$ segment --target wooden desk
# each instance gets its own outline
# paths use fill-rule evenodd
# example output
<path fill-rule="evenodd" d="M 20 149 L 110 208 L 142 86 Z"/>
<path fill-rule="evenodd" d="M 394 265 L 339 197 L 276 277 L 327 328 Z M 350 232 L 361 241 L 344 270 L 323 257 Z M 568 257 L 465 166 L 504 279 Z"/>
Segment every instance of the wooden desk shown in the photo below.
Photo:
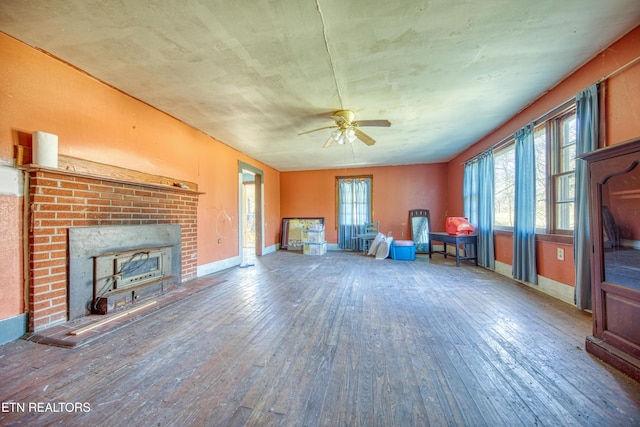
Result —
<path fill-rule="evenodd" d="M 456 262 L 456 266 L 460 267 L 460 261 L 465 260 L 474 260 L 476 266 L 478 265 L 477 258 L 477 235 L 450 235 L 444 232 L 429 232 L 429 258 L 431 258 L 433 253 L 439 253 L 444 254 L 444 257 L 447 258 L 447 243 L 455 244 Z M 461 258 L 459 248 L 461 244 L 473 245 L 473 253 L 476 254 L 472 257 L 466 256 Z M 433 241 L 441 242 L 445 245 L 442 251 L 434 251 L 432 245 Z"/>

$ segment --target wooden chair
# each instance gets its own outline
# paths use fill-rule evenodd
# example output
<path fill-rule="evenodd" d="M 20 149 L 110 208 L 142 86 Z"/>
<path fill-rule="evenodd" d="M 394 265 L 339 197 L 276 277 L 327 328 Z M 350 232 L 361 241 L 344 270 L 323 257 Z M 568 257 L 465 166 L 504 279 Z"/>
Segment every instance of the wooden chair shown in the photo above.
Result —
<path fill-rule="evenodd" d="M 368 252 L 371 243 L 379 232 L 380 228 L 380 225 L 378 221 L 374 222 L 366 223 L 362 239 L 363 252 Z"/>

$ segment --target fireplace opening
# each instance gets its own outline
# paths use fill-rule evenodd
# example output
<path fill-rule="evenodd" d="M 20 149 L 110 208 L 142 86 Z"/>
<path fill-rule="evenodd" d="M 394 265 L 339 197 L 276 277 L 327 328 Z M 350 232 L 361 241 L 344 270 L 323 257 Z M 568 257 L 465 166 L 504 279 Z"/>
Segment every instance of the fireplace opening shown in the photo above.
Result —
<path fill-rule="evenodd" d="M 146 250 L 144 251 L 136 251 L 130 256 L 128 252 L 117 254 L 114 259 L 114 289 L 122 289 L 144 283 L 155 279 L 164 275 L 162 269 L 163 260 L 161 251 L 157 250 Z"/>
<path fill-rule="evenodd" d="M 106 226 L 74 227 L 68 229 L 69 266 L 68 289 L 68 305 L 69 321 L 93 314 L 107 314 L 120 309 L 125 309 L 144 299 L 175 289 L 182 281 L 182 257 L 181 226 L 177 224 L 142 224 Z"/>
<path fill-rule="evenodd" d="M 93 296 L 92 312 L 103 315 L 136 302 L 139 298 L 153 294 L 164 292 L 175 283 L 175 277 L 171 275 L 171 246 L 124 250 L 104 253 L 94 257 L 94 267 Z"/>

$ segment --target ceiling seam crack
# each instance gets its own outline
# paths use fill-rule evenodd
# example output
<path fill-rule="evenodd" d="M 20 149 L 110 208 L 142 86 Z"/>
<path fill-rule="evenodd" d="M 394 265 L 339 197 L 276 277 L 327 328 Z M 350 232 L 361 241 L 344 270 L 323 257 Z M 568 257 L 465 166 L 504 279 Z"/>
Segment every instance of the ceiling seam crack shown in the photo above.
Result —
<path fill-rule="evenodd" d="M 320 5 L 319 0 L 316 0 L 316 4 L 320 17 L 322 24 L 324 43 L 329 59 L 329 61 L 333 75 L 335 85 L 340 105 L 340 109 L 344 109 L 344 105 L 342 99 L 340 88 L 337 80 L 335 66 L 330 52 L 327 35 L 327 31 L 325 22 L 324 17 Z"/>

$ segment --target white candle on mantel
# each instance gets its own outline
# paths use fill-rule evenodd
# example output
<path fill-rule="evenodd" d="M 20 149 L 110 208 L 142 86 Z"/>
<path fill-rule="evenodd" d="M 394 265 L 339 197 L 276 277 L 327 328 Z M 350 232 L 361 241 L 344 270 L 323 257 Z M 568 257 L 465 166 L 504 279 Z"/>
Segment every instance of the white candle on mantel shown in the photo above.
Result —
<path fill-rule="evenodd" d="M 58 135 L 40 131 L 37 131 L 32 134 L 33 161 L 37 164 L 45 167 L 58 168 Z"/>

